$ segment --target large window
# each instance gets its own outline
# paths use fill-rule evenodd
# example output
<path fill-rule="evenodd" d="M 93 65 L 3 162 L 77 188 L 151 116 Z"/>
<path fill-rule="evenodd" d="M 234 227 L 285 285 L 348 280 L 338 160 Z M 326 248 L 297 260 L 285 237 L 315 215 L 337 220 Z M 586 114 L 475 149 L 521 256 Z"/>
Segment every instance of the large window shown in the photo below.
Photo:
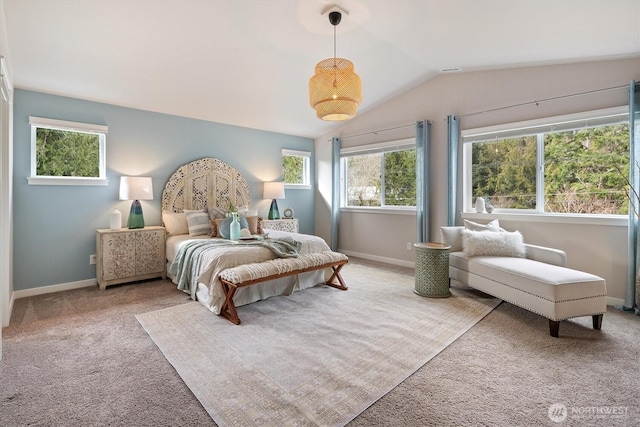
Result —
<path fill-rule="evenodd" d="M 341 149 L 341 180 L 342 184 L 341 205 L 345 207 L 415 207 L 416 201 L 416 162 L 415 139 L 409 139 L 372 145 Z"/>
<path fill-rule="evenodd" d="M 107 127 L 103 126 L 34 117 L 30 117 L 31 133 L 31 175 L 29 179 L 29 184 L 60 185 L 107 185 L 105 152 Z"/>
<path fill-rule="evenodd" d="M 617 108 L 510 125 L 463 131 L 465 183 L 464 190 L 464 211 L 472 211 L 474 201 L 479 197 L 485 198 L 486 203 L 492 204 L 497 211 L 579 214 L 626 214 L 628 210 L 628 200 L 626 196 L 626 186 L 629 169 L 629 137 L 628 114 L 626 109 Z"/>
<path fill-rule="evenodd" d="M 286 149 L 282 149 L 282 171 L 283 181 L 287 188 L 310 188 L 310 161 L 311 153 L 306 151 L 301 151 Z"/>

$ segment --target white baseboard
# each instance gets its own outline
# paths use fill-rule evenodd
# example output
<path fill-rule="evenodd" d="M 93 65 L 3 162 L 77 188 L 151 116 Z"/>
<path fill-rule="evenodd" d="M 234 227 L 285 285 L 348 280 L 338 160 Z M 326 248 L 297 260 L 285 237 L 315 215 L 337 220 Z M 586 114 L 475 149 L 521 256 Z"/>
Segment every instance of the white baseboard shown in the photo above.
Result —
<path fill-rule="evenodd" d="M 616 307 L 617 306 L 623 306 L 624 304 L 624 299 L 615 298 L 607 296 L 607 305 Z"/>
<path fill-rule="evenodd" d="M 415 263 L 403 260 L 377 256 L 364 253 L 343 250 L 339 248 L 338 252 L 344 253 L 348 256 L 353 256 L 359 258 L 380 262 L 407 267 L 415 268 Z"/>
<path fill-rule="evenodd" d="M 14 291 L 12 297 L 12 303 L 14 299 L 15 299 L 56 292 L 86 287 L 94 286 L 98 285 L 96 279 L 89 279 L 85 280 L 52 285 L 28 289 L 22 290 Z"/>

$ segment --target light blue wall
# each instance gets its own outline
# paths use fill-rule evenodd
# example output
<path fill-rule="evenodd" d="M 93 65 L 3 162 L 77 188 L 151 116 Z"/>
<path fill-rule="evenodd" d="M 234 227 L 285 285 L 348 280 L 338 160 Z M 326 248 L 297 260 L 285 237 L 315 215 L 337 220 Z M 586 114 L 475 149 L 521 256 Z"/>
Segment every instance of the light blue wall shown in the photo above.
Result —
<path fill-rule="evenodd" d="M 305 138 L 168 115 L 16 89 L 14 101 L 14 289 L 19 290 L 96 278 L 95 265 L 89 265 L 89 255 L 95 253 L 95 229 L 109 227 L 109 214 L 115 207 L 122 212 L 125 225 L 131 202 L 117 200 L 120 175 L 143 175 L 153 177 L 154 201 L 142 201 L 146 225 L 161 224 L 160 201 L 164 185 L 173 172 L 184 163 L 203 157 L 216 157 L 238 169 L 247 180 L 252 192 L 253 207 L 266 217 L 270 201 L 262 199 L 262 182 L 281 179 L 281 148 L 287 148 L 314 152 L 313 140 Z M 36 186 L 27 184 L 30 168 L 30 133 L 29 116 L 88 123 L 108 126 L 106 158 L 109 186 Z M 314 204 L 313 189 L 286 189 L 286 200 L 279 200 L 280 209 L 291 207 L 299 219 L 301 233 L 314 233 Z"/>

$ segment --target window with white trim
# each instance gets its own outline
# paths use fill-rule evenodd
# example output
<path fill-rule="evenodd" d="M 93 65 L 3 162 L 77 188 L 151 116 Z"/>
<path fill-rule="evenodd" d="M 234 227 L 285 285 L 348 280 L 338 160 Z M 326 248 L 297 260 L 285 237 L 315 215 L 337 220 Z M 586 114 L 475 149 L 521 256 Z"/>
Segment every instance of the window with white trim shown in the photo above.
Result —
<path fill-rule="evenodd" d="M 416 161 L 415 138 L 340 149 L 341 173 L 341 207 L 415 207 L 416 201 Z"/>
<path fill-rule="evenodd" d="M 629 170 L 629 135 L 628 112 L 626 107 L 616 108 L 478 129 L 465 130 L 461 132 L 464 149 L 463 162 L 464 178 L 463 183 L 463 208 L 465 212 L 473 212 L 475 200 L 480 197 L 485 198 L 485 204 L 492 204 L 495 212 L 615 215 L 628 213 L 628 200 L 626 196 L 626 187 Z"/>
<path fill-rule="evenodd" d="M 106 172 L 106 135 L 108 130 L 108 126 L 81 123 L 34 117 L 29 117 L 31 128 L 31 173 L 28 181 L 30 185 L 107 185 Z"/>
<path fill-rule="evenodd" d="M 286 188 L 310 188 L 310 165 L 311 153 L 307 151 L 303 151 L 287 149 L 282 149 L 282 177 Z"/>

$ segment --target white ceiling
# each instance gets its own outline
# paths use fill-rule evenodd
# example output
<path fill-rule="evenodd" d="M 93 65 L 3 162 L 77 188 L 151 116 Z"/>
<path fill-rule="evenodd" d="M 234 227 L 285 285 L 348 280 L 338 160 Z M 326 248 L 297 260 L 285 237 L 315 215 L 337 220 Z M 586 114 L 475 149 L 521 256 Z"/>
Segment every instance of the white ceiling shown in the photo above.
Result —
<path fill-rule="evenodd" d="M 360 113 L 440 73 L 440 68 L 461 67 L 464 71 L 635 56 L 640 55 L 640 0 L 190 0 L 0 0 L 4 6 L 11 76 L 16 87 L 140 109 L 313 138 L 327 132 L 337 124 L 318 120 L 309 105 L 307 87 L 317 61 L 333 56 L 333 28 L 321 11 L 334 3 L 349 11 L 337 28 L 337 56 L 352 60 L 362 81 L 363 97 Z"/>

